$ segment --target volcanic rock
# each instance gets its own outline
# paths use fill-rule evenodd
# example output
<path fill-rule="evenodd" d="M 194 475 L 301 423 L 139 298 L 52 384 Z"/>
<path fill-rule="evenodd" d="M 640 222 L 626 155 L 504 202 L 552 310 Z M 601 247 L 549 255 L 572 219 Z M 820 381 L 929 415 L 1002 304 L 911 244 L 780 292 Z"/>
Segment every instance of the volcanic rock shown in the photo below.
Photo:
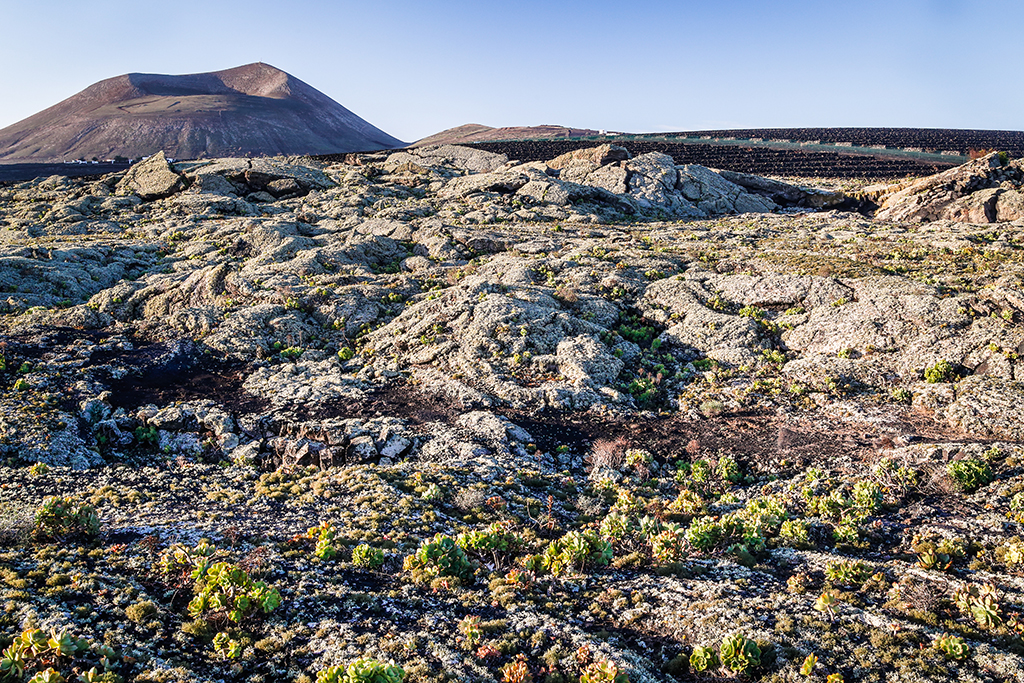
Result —
<path fill-rule="evenodd" d="M 885 186 L 864 187 L 863 196 L 880 205 L 875 217 L 880 220 L 903 221 L 932 221 L 944 219 L 973 223 L 987 223 L 1009 221 L 1024 217 L 1021 205 L 1020 193 L 1024 182 L 1024 159 L 1010 160 L 1002 153 L 993 152 L 980 158 L 941 173 L 918 180 Z"/>
<path fill-rule="evenodd" d="M 268 64 L 256 63 L 222 71 L 186 75 L 128 74 L 98 82 L 68 99 L 0 131 L 0 161 L 40 161 L 85 158 L 142 157 L 163 150 L 169 158 L 184 159 L 207 157 L 324 154 L 385 149 L 404 145 L 307 84 Z"/>
<path fill-rule="evenodd" d="M 182 178 L 171 169 L 162 150 L 143 161 L 131 167 L 124 177 L 116 187 L 118 194 L 135 194 L 145 201 L 169 196 L 182 187 Z"/>

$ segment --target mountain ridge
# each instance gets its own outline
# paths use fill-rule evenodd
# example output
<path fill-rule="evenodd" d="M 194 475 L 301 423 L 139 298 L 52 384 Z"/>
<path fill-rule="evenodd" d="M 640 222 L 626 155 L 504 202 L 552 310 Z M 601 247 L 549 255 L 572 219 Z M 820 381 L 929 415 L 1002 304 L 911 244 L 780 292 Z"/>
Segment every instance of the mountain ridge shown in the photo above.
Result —
<path fill-rule="evenodd" d="M 259 62 L 220 71 L 181 75 L 130 73 L 99 81 L 80 92 L 0 131 L 0 161 L 40 161 L 81 158 L 141 157 L 162 150 L 173 158 L 196 158 L 204 156 L 257 156 L 287 154 L 316 154 L 367 151 L 400 147 L 406 144 L 374 126 L 315 88 L 276 67 Z"/>

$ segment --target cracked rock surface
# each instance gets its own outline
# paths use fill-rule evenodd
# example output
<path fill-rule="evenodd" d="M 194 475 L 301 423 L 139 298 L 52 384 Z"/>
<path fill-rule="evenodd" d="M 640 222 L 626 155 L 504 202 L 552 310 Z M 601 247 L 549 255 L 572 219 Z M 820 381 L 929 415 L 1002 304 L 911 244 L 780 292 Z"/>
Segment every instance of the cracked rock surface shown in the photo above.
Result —
<path fill-rule="evenodd" d="M 843 211 L 843 193 L 699 167 L 605 145 L 527 164 L 471 148 L 450 146 L 356 155 L 331 165 L 303 159 L 230 159 L 169 163 L 159 154 L 118 175 L 80 181 L 56 177 L 0 187 L 0 598 L 0 650 L 27 629 L 67 630 L 97 647 L 26 664 L 32 674 L 52 664 L 66 677 L 99 664 L 99 644 L 115 649 L 108 667 L 125 681 L 312 681 L 320 670 L 366 657 L 397 663 L 410 681 L 468 680 L 592 681 L 612 667 L 637 681 L 680 681 L 727 673 L 758 680 L 796 680 L 808 654 L 819 657 L 814 673 L 868 681 L 1021 680 L 1024 591 L 1024 222 L 1012 209 L 1019 165 L 993 155 L 932 178 L 862 192 L 881 207 L 874 217 Z M 195 566 L 165 572 L 176 547 L 234 564 L 280 591 L 281 606 L 235 619 L 215 605 L 189 612 Z M 54 528 L 35 513 L 48 495 L 95 509 L 100 529 Z M 756 645 L 757 656 L 738 663 L 722 640 L 737 632 Z M 697 647 L 713 647 L 720 663 L 701 671 Z M 237 659 L 217 650 L 221 631 L 241 648 Z"/>

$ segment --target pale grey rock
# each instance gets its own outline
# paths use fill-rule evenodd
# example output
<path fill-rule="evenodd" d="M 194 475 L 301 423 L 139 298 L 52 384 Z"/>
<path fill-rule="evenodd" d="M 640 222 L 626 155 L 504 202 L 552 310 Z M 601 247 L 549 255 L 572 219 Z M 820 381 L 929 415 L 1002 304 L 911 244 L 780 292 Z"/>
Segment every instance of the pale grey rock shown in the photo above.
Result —
<path fill-rule="evenodd" d="M 845 299 L 852 299 L 855 290 L 831 278 L 812 276 L 775 274 L 763 276 L 744 275 L 710 276 L 703 279 L 703 285 L 705 289 L 719 292 L 726 300 L 744 306 L 754 306 L 763 308 L 792 307 L 801 306 L 807 309 L 811 309 Z"/>
<path fill-rule="evenodd" d="M 999 222 L 1008 222 L 1024 219 L 1024 192 L 1013 189 L 1008 189 L 999 195 L 996 205 L 996 220 Z"/>
<path fill-rule="evenodd" d="M 598 164 L 588 160 L 573 160 L 562 167 L 558 168 L 558 178 L 563 181 L 584 184 L 597 184 L 590 181 L 589 176 L 603 167 Z M 626 192 L 624 181 L 621 190 L 617 190 L 621 193 Z M 622 169 L 623 180 L 627 174 Z"/>
<path fill-rule="evenodd" d="M 965 432 L 981 436 L 1019 441 L 1024 438 L 1024 382 L 987 376 L 969 376 L 954 384 L 955 399 L 947 406 L 938 412 L 937 417 L 946 421 L 952 426 Z"/>
<path fill-rule="evenodd" d="M 624 366 L 623 361 L 613 355 L 605 345 L 588 336 L 578 336 L 560 341 L 556 348 L 556 358 L 560 373 L 569 381 L 578 386 L 600 387 L 611 383 L 616 379 Z"/>
<path fill-rule="evenodd" d="M 406 152 L 399 152 L 391 155 L 384 167 L 396 167 L 401 164 L 411 161 L 428 166 L 447 165 L 462 171 L 472 173 L 488 173 L 498 170 L 507 164 L 509 160 L 505 155 L 492 153 L 471 147 L 452 145 L 442 145 L 417 148 Z"/>
<path fill-rule="evenodd" d="M 566 169 L 581 163 L 595 167 L 605 166 L 611 163 L 630 159 L 630 153 L 626 148 L 611 144 L 603 144 L 594 147 L 571 151 L 561 155 L 546 163 L 551 169 Z"/>
<path fill-rule="evenodd" d="M 614 164 L 598 168 L 587 174 L 585 178 L 585 184 L 600 188 L 615 194 L 626 194 L 629 188 L 627 183 L 629 173 L 625 166 L 620 164 Z M 566 180 L 574 180 L 567 177 Z"/>
<path fill-rule="evenodd" d="M 563 206 L 569 203 L 570 194 L 561 183 L 553 179 L 541 181 L 539 180 L 531 180 L 525 184 L 516 191 L 516 196 L 530 199 L 536 202 L 542 202 L 556 205 Z"/>
<path fill-rule="evenodd" d="M 915 181 L 886 186 L 874 186 L 863 189 L 863 196 L 878 203 L 879 209 L 875 215 L 876 220 L 889 221 L 923 221 L 950 220 L 975 223 L 988 223 L 1000 220 L 997 207 L 1000 194 L 1019 188 L 1024 176 L 1017 159 L 1004 167 L 998 153 L 993 153 L 944 172 Z M 1006 216 L 1017 215 L 1015 211 L 1007 209 Z M 1007 202 L 1010 207 L 1016 200 L 1012 196 Z M 1001 186 L 1009 181 L 1009 190 Z"/>
<path fill-rule="evenodd" d="M 494 192 L 506 194 L 515 192 L 530 181 L 529 176 L 524 173 L 511 171 L 513 172 L 489 173 L 483 173 L 457 177 L 449 181 L 438 195 L 444 198 L 458 198 L 479 192 Z"/>
<path fill-rule="evenodd" d="M 236 195 L 238 192 L 238 187 L 222 175 L 211 173 L 206 173 L 197 176 L 188 191 L 194 192 L 224 196 Z M 267 193 L 259 193 L 265 196 L 260 198 L 266 201 L 273 201 L 275 198 Z"/>
<path fill-rule="evenodd" d="M 695 202 L 699 209 L 709 215 L 714 215 L 737 212 L 769 212 L 777 208 L 776 204 L 768 198 L 751 194 L 738 185 L 727 180 L 708 168 L 698 165 L 685 165 L 678 168 L 679 191 L 689 200 Z"/>
<path fill-rule="evenodd" d="M 748 192 L 765 197 L 776 204 L 786 206 L 796 206 L 820 210 L 825 210 L 839 206 L 850 199 L 844 194 L 815 188 L 808 188 L 750 174 L 726 170 L 717 170 L 717 174 L 726 180 L 742 187 Z"/>
<path fill-rule="evenodd" d="M 121 181 L 117 185 L 116 190 L 118 194 L 134 194 L 145 200 L 150 200 L 168 196 L 182 188 L 182 178 L 171 169 L 162 150 L 146 159 L 132 166 Z"/>
<path fill-rule="evenodd" d="M 663 207 L 667 209 L 673 209 L 680 206 L 680 199 L 675 191 L 678 173 L 671 157 L 662 153 L 652 152 L 634 158 L 625 163 L 625 168 L 629 171 L 628 186 L 629 194 L 644 208 Z"/>

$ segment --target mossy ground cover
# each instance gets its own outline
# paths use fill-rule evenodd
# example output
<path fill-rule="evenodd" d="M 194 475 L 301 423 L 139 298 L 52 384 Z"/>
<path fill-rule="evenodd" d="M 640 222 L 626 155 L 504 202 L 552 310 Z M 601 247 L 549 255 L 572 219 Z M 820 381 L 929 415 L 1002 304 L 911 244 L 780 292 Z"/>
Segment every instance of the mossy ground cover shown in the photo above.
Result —
<path fill-rule="evenodd" d="M 456 197 L 441 195 L 447 184 L 472 174 L 453 165 L 392 165 L 381 155 L 326 169 L 336 186 L 275 202 L 189 193 L 147 203 L 113 195 L 114 182 L 33 183 L 0 190 L 4 337 L 0 351 L 0 648 L 15 681 L 52 669 L 68 680 L 387 680 L 428 681 L 687 681 L 722 675 L 744 680 L 1018 680 L 1024 652 L 1024 487 L 1020 349 L 1024 343 L 1019 227 L 883 223 L 845 212 L 744 215 L 680 222 L 662 210 L 628 215 L 608 204 L 552 204 L 490 189 Z M 98 197 L 91 217 L 47 220 L 49 208 L 88 195 Z"/>
<path fill-rule="evenodd" d="M 888 680 L 898 673 L 927 681 L 956 676 L 984 681 L 992 669 L 1011 675 L 1023 650 L 1018 574 L 1024 561 L 1015 496 L 1023 490 L 1020 448 L 1008 445 L 961 447 L 990 469 L 994 480 L 965 495 L 939 452 L 925 448 L 841 466 L 811 456 L 806 467 L 783 467 L 748 452 L 735 462 L 729 452 L 700 450 L 681 439 L 674 448 L 613 465 L 614 459 L 591 472 L 529 473 L 486 482 L 464 468 L 396 466 L 260 473 L 248 467 L 172 463 L 123 478 L 124 496 L 113 486 L 93 487 L 87 476 L 56 470 L 32 475 L 27 468 L 4 469 L 4 499 L 22 513 L 3 541 L 3 646 L 26 629 L 64 630 L 114 649 L 109 669 L 126 680 L 183 680 L 225 677 L 252 680 L 298 679 L 364 655 L 397 662 L 412 680 L 503 680 L 503 669 L 517 662 L 537 680 L 577 680 L 593 661 L 611 661 L 635 680 L 685 680 L 696 674 L 691 657 L 698 646 L 718 649 L 724 637 L 736 631 L 757 644 L 760 658 L 736 670 L 753 679 L 788 680 L 812 653 L 819 671 L 867 680 Z M 160 561 L 176 548 L 195 553 L 237 567 L 280 592 L 280 606 L 266 612 L 189 612 L 197 590 L 187 562 L 177 574 Z M 58 489 L 83 505 L 95 505 L 102 524 L 97 536 L 66 530 L 60 539 L 40 535 L 28 516 L 42 492 Z M 459 570 L 418 572 L 402 565 L 425 541 L 451 537 L 462 558 Z M 538 558 L 581 533 L 606 546 L 608 554 L 550 564 Z M 381 551 L 382 565 L 372 569 L 354 564 L 352 550 L 361 543 Z M 332 557 L 317 557 L 314 524 L 331 525 Z M 966 656 L 950 657 L 936 643 L 943 635 L 964 639 Z M 229 658 L 214 642 L 222 632 L 237 646 Z M 465 618 L 480 619 L 480 631 L 466 636 Z M 970 603 L 971 586 L 979 587 L 985 608 Z M 935 524 L 955 513 L 955 527 Z M 506 541 L 486 541 L 497 528 Z"/>

